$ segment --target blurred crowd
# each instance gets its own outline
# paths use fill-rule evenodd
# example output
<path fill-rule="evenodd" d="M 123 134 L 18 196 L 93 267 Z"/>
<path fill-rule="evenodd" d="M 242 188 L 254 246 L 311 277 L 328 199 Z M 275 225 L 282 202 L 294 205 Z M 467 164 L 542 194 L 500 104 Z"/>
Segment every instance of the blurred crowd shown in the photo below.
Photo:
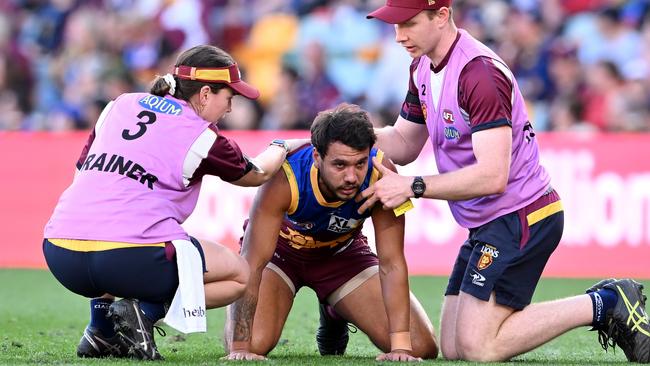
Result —
<path fill-rule="evenodd" d="M 178 52 L 196 44 L 215 44 L 231 53 L 244 71 L 246 79 L 262 91 L 259 101 L 236 98 L 233 111 L 220 126 L 229 129 L 307 129 L 317 112 L 343 101 L 355 103 L 370 111 L 375 125 L 393 124 L 407 92 L 409 57 L 394 40 L 394 27 L 375 20 L 366 20 L 364 15 L 382 5 L 385 0 L 1 0 L 0 5 L 0 130 L 41 130 L 54 131 L 92 128 L 104 105 L 124 92 L 147 91 L 155 75 L 169 73 Z M 650 131 L 650 0 L 455 0 L 453 6 L 456 23 L 495 50 L 513 70 L 528 104 L 532 122 L 537 130 L 576 131 Z"/>

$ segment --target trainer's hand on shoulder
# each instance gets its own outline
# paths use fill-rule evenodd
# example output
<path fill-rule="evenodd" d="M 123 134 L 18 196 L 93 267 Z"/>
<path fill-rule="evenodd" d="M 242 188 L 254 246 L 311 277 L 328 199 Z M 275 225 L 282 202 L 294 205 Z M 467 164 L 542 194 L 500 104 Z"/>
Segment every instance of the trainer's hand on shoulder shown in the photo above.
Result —
<path fill-rule="evenodd" d="M 370 209 L 378 202 L 382 203 L 384 209 L 392 209 L 398 207 L 413 195 L 411 188 L 411 177 L 402 176 L 385 167 L 376 157 L 373 157 L 373 167 L 377 168 L 380 174 L 381 178 L 369 187 L 356 196 L 356 202 L 367 199 L 358 210 L 359 215 L 366 210 Z"/>
<path fill-rule="evenodd" d="M 301 147 L 307 144 L 311 143 L 311 140 L 307 138 L 304 138 L 300 139 L 289 139 L 285 140 L 289 148 L 289 153 L 291 153 L 295 151 Z"/>
<path fill-rule="evenodd" d="M 237 360 L 258 361 L 264 361 L 268 359 L 265 356 L 246 351 L 232 351 L 227 355 L 221 358 L 221 360 Z"/>
<path fill-rule="evenodd" d="M 404 351 L 400 350 L 396 350 L 389 353 L 380 354 L 380 355 L 376 357 L 376 361 L 382 361 L 403 362 L 420 362 L 423 360 L 419 357 L 415 357 Z"/>

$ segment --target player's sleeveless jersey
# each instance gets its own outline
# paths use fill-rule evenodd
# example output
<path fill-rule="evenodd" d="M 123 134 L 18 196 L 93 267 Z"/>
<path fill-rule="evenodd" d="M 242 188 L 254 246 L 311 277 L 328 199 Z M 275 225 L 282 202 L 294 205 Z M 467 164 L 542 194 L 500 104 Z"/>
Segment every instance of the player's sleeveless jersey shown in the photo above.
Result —
<path fill-rule="evenodd" d="M 209 127 L 210 123 L 200 118 L 186 102 L 169 96 L 164 98 L 142 93 L 123 94 L 115 100 L 98 123 L 102 123 L 91 146 L 86 159 L 71 184 L 62 195 L 45 229 L 44 238 L 114 241 L 132 243 L 153 243 L 189 238 L 180 225 L 191 213 L 196 204 L 201 182 L 187 187 L 183 180 L 183 164 L 188 151 L 196 139 Z"/>
<path fill-rule="evenodd" d="M 513 83 L 512 108 L 512 154 L 509 179 L 504 193 L 460 201 L 449 201 L 452 214 L 460 225 L 467 228 L 478 227 L 496 218 L 524 207 L 537 199 L 548 189 L 550 181 L 549 175 L 539 163 L 538 146 L 527 115 L 525 103 L 514 77 L 503 61 L 492 51 L 463 30 L 459 30 L 460 36 L 447 64 L 443 69 L 444 74 L 442 85 L 438 87 L 438 93 L 432 89 L 432 81 L 431 60 L 426 56 L 421 57 L 414 76 L 418 90 L 418 94 L 433 147 L 439 172 L 443 173 L 455 170 L 476 163 L 472 148 L 471 129 L 466 115 L 461 111 L 458 100 L 459 75 L 467 63 L 479 56 L 491 58 L 497 66 Z M 433 95 L 440 95 L 437 99 L 433 101 Z M 490 128 L 483 124 L 480 128 Z"/>
<path fill-rule="evenodd" d="M 344 243 L 361 229 L 364 221 L 371 214 L 367 211 L 360 215 L 357 210 L 363 202 L 357 203 L 354 199 L 346 201 L 327 202 L 320 191 L 318 184 L 318 169 L 314 166 L 313 153 L 313 146 L 308 145 L 287 157 L 283 167 L 291 188 L 292 202 L 283 222 L 280 236 L 286 239 L 291 246 L 297 249 L 335 247 L 340 244 Z M 381 161 L 383 157 L 383 151 L 372 148 L 368 164 L 368 171 L 359 191 L 364 190 L 378 179 L 380 173 L 373 168 L 372 157 L 376 156 Z"/>

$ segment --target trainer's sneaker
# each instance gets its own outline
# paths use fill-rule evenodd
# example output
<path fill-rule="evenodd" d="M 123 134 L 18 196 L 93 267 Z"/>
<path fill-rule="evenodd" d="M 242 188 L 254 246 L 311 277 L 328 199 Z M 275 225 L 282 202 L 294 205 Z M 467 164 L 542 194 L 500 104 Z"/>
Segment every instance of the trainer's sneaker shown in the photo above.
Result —
<path fill-rule="evenodd" d="M 321 355 L 344 355 L 349 339 L 348 322 L 340 317 L 336 317 L 330 314 L 331 306 L 326 304 L 319 304 L 320 324 L 316 336 L 317 345 Z"/>
<path fill-rule="evenodd" d="M 637 282 L 630 279 L 624 279 L 605 284 L 602 288 L 610 289 L 616 292 L 618 296 L 618 300 L 615 307 L 607 312 L 606 317 L 606 333 L 603 338 L 599 337 L 602 346 L 606 350 L 608 346 L 613 346 L 618 345 L 624 352 L 628 360 L 633 362 L 650 363 L 650 326 L 648 317 L 645 310 L 646 296 L 642 294 L 643 286 Z"/>
<path fill-rule="evenodd" d="M 614 278 L 607 278 L 609 279 L 604 279 L 600 281 L 593 285 L 585 291 L 587 294 L 601 290 L 604 286 L 616 281 L 618 280 Z"/>
<path fill-rule="evenodd" d="M 111 337 L 105 337 L 100 330 L 89 326 L 85 328 L 85 329 L 82 337 L 77 347 L 77 356 L 84 358 L 98 358 L 111 356 L 114 357 L 127 357 L 129 349 L 120 336 L 116 334 Z"/>
<path fill-rule="evenodd" d="M 115 324 L 115 330 L 124 340 L 129 348 L 129 356 L 140 359 L 147 360 L 159 360 L 163 358 L 158 351 L 155 343 L 153 333 L 154 323 L 144 315 L 137 300 L 126 299 L 122 299 L 111 304 L 108 315 Z"/>

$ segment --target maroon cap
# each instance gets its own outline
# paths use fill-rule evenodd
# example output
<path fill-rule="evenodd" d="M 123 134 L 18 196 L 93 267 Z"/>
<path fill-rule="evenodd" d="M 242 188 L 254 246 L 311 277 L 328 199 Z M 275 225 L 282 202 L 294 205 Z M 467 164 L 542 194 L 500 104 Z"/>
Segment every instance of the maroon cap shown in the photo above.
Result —
<path fill-rule="evenodd" d="M 436 10 L 442 7 L 447 7 L 451 6 L 451 0 L 387 0 L 386 5 L 367 15 L 367 19 L 376 18 L 390 24 L 397 24 L 405 22 L 424 10 Z"/>
<path fill-rule="evenodd" d="M 231 87 L 235 92 L 240 94 L 247 98 L 252 99 L 258 98 L 260 94 L 258 90 L 254 87 L 241 79 L 241 74 L 236 63 L 229 66 L 220 68 L 198 67 L 194 67 L 183 65 L 176 66 L 173 74 L 182 79 L 194 80 L 212 83 L 224 83 Z"/>

